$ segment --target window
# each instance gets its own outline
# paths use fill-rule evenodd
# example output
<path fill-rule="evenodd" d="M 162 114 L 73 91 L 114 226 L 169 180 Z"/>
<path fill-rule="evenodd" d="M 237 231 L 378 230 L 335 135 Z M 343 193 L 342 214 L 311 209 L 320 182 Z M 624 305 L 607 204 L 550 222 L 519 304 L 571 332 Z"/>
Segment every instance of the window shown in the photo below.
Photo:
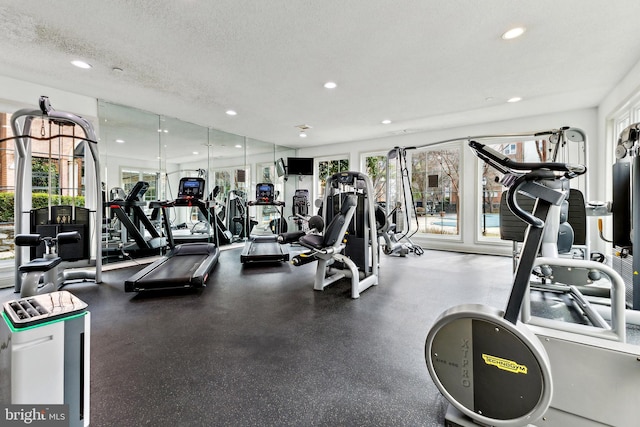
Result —
<path fill-rule="evenodd" d="M 500 240 L 500 204 L 502 195 L 506 188 L 496 181 L 501 177 L 500 173 L 482 161 L 478 159 L 480 172 L 479 207 L 480 205 L 478 222 L 479 236 L 480 240 Z M 499 152 L 501 152 L 518 162 L 535 162 L 548 161 L 547 156 L 550 146 L 549 142 L 545 140 L 534 140 L 530 141 L 515 142 L 496 144 L 488 144 L 488 146 Z"/>
<path fill-rule="evenodd" d="M 143 197 L 144 201 L 158 200 L 157 183 L 157 176 L 156 172 L 131 170 L 121 169 L 121 179 L 122 187 L 127 194 L 135 185 L 138 181 L 145 181 L 149 183 L 149 187 Z"/>
<path fill-rule="evenodd" d="M 376 154 L 363 155 L 363 172 L 371 178 L 373 188 L 375 196 L 374 200 L 377 202 L 382 202 L 386 201 L 386 191 L 387 159 L 386 154 Z"/>
<path fill-rule="evenodd" d="M 504 147 L 503 152 L 503 154 L 507 155 L 507 156 L 516 154 L 517 148 L 515 143 L 511 143 L 513 144 L 508 144 Z"/>
<path fill-rule="evenodd" d="M 630 118 L 628 113 L 622 116 L 616 120 L 615 132 L 616 138 L 617 140 L 617 138 L 624 129 L 630 125 Z"/>
<path fill-rule="evenodd" d="M 232 167 L 213 171 L 209 176 L 213 177 L 211 190 L 217 186 L 219 187 L 218 198 L 220 200 L 224 200 L 228 193 L 233 190 L 242 192 L 242 194 L 246 194 L 247 190 L 247 177 L 249 174 L 249 169 L 245 169 L 240 167 Z"/>
<path fill-rule="evenodd" d="M 416 205 L 424 215 L 420 215 L 419 224 L 419 231 L 431 235 L 460 235 L 460 219 L 459 212 L 460 204 L 459 179 L 461 151 L 458 146 L 444 149 L 429 149 L 412 153 L 412 166 L 411 177 L 413 197 Z"/>
<path fill-rule="evenodd" d="M 59 174 L 60 167 L 58 159 L 50 159 L 34 156 L 32 159 L 32 191 L 38 193 L 47 193 L 56 194 L 60 193 Z"/>
<path fill-rule="evenodd" d="M 317 166 L 316 170 L 318 175 L 318 188 L 316 189 L 318 197 L 323 197 L 327 178 L 336 173 L 349 170 L 349 158 L 341 158 L 339 159 L 317 159 Z"/>

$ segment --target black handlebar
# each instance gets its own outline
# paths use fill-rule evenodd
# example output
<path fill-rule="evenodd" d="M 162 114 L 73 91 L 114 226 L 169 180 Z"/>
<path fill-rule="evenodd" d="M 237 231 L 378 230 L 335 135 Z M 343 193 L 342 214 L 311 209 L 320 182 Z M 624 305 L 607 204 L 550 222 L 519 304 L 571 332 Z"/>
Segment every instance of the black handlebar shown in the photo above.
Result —
<path fill-rule="evenodd" d="M 526 184 L 538 181 L 568 179 L 574 178 L 585 173 L 587 168 L 583 165 L 554 162 L 518 162 L 477 141 L 470 141 L 469 145 L 478 157 L 502 173 L 510 175 L 513 179 L 501 181 L 509 188 L 506 201 L 509 208 L 515 215 L 533 227 L 539 228 L 544 226 L 544 221 L 522 209 L 517 203 L 516 194 Z"/>
<path fill-rule="evenodd" d="M 583 174 L 587 171 L 584 165 L 555 162 L 517 162 L 510 158 L 487 146 L 476 141 L 470 141 L 469 146 L 476 154 L 480 158 L 495 168 L 504 173 L 513 172 L 531 172 L 539 170 L 546 170 L 564 173 L 560 176 L 555 177 L 563 177 L 570 179 Z"/>

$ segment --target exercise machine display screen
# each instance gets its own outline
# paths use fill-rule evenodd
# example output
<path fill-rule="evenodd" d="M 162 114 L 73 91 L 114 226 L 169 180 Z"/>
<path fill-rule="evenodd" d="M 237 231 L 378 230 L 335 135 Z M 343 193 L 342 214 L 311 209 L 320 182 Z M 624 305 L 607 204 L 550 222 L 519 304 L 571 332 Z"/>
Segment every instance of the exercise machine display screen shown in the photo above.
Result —
<path fill-rule="evenodd" d="M 269 183 L 261 183 L 256 186 L 256 199 L 258 203 L 269 203 L 273 202 L 275 198 L 275 194 L 274 185 Z"/>
<path fill-rule="evenodd" d="M 205 191 L 205 180 L 202 178 L 181 178 L 179 188 L 178 198 L 190 198 L 203 199 Z"/>

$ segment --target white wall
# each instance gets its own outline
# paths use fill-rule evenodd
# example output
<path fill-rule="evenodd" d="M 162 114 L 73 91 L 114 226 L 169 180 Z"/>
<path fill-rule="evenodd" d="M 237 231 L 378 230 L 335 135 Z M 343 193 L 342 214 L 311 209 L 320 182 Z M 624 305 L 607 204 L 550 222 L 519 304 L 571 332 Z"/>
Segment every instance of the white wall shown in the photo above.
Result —
<path fill-rule="evenodd" d="M 96 127 L 97 119 L 97 99 L 48 87 L 35 83 L 26 82 L 7 77 L 0 76 L 0 86 L 2 90 L 0 102 L 0 109 L 3 111 L 13 111 L 20 108 L 31 108 L 38 109 L 39 96 L 48 96 L 54 109 L 57 110 L 71 112 L 84 118 L 91 121 Z"/>

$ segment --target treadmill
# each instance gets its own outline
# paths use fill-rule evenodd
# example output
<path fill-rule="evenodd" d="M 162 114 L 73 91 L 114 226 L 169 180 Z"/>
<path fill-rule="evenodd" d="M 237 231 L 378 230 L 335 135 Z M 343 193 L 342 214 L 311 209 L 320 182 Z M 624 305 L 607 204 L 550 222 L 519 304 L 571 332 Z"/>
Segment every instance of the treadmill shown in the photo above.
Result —
<path fill-rule="evenodd" d="M 270 183 L 261 183 L 256 185 L 256 200 L 247 202 L 247 206 L 253 206 L 262 207 L 269 206 L 274 207 L 278 212 L 279 218 L 269 223 L 269 230 L 258 231 L 257 227 L 253 227 L 241 254 L 241 263 L 264 262 L 280 262 L 289 260 L 289 253 L 287 245 L 281 244 L 277 241 L 277 235 L 281 232 L 286 231 L 283 226 L 284 218 L 283 211 L 285 206 L 284 202 L 275 200 L 275 194 L 274 185 Z M 252 225 L 258 225 L 254 221 Z"/>
<path fill-rule="evenodd" d="M 198 242 L 177 245 L 164 256 L 135 274 L 125 281 L 125 292 L 137 292 L 161 289 L 198 288 L 204 287 L 210 273 L 217 263 L 220 251 L 216 243 Z M 179 193 L 176 205 L 185 206 L 204 206 L 202 199 L 205 193 L 205 181 L 201 178 L 182 178 L 180 182 Z"/>
<path fill-rule="evenodd" d="M 144 181 L 139 181 L 132 188 L 126 196 L 122 199 L 115 199 L 104 203 L 105 207 L 110 208 L 111 214 L 117 218 L 125 230 L 124 241 L 108 242 L 103 246 L 103 254 L 109 255 L 114 254 L 120 255 L 124 252 L 129 253 L 134 253 L 138 256 L 157 255 L 164 248 L 168 245 L 167 238 L 163 237 L 145 213 L 143 209 L 147 204 L 143 199 L 144 195 L 149 187 L 149 183 Z M 150 235 L 146 237 L 145 232 Z M 170 231 L 165 228 L 165 232 Z"/>

